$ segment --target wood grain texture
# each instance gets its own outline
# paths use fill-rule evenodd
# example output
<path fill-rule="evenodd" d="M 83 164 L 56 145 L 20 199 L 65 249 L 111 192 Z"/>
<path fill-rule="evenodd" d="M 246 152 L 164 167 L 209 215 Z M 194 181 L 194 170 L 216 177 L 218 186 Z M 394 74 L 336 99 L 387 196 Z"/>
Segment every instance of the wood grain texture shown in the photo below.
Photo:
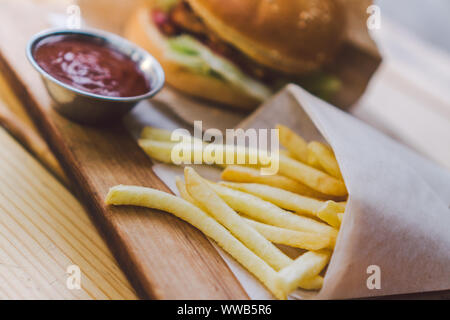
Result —
<path fill-rule="evenodd" d="M 136 299 L 136 295 L 126 278 L 86 213 L 73 195 L 69 192 L 10 136 L 0 128 L 0 144 L 4 152 L 0 152 L 0 236 L 0 299 Z M 69 290 L 66 285 L 68 275 L 66 271 L 69 265 L 77 265 L 81 272 L 81 290 Z"/>
<path fill-rule="evenodd" d="M 201 233 L 184 222 L 168 214 L 148 209 L 129 207 L 114 208 L 104 206 L 103 201 L 109 187 L 120 183 L 147 186 L 170 192 L 168 188 L 156 177 L 151 168 L 152 163 L 129 135 L 120 122 L 109 127 L 97 128 L 77 125 L 63 118 L 51 109 L 51 102 L 37 74 L 25 59 L 25 46 L 28 39 L 35 33 L 47 27 L 46 19 L 47 12 L 44 6 L 37 6 L 19 1 L 2 1 L 0 5 L 0 20 L 5 27 L 0 29 L 0 68 L 6 74 L 16 93 L 24 103 L 36 124 L 75 183 L 79 194 L 137 292 L 143 298 L 170 299 L 246 299 L 247 295 L 217 252 L 209 242 Z"/>
<path fill-rule="evenodd" d="M 0 101 L 0 125 L 4 128 L 45 166 L 63 183 L 68 187 L 70 183 L 60 165 L 49 148 L 47 144 L 35 130 L 27 125 L 17 116 L 11 111 Z"/>

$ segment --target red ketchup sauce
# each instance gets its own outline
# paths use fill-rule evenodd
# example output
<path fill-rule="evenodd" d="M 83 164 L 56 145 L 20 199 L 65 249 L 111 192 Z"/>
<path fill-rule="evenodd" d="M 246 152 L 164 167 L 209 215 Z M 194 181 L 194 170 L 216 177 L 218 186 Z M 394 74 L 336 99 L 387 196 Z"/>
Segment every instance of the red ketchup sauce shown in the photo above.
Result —
<path fill-rule="evenodd" d="M 124 54 L 87 36 L 58 35 L 46 38 L 39 43 L 33 51 L 33 55 L 36 61 L 42 69 L 58 80 L 79 90 L 94 94 L 112 97 L 130 97 L 142 95 L 150 91 L 150 86 L 148 81 L 138 67 L 137 64 Z"/>

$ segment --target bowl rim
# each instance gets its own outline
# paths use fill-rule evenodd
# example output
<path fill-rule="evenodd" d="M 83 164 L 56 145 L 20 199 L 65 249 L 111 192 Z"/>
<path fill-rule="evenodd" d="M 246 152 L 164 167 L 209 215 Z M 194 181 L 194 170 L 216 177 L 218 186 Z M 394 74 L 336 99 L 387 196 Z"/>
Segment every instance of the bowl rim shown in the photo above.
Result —
<path fill-rule="evenodd" d="M 83 96 L 105 101 L 126 102 L 138 101 L 152 97 L 160 91 L 164 85 L 165 79 L 164 71 L 160 63 L 152 55 L 142 48 L 122 37 L 112 33 L 101 30 L 89 28 L 79 29 L 57 28 L 52 28 L 40 32 L 34 35 L 28 42 L 26 49 L 26 55 L 29 61 L 32 65 L 40 74 L 40 75 L 62 87 Z M 33 54 L 33 50 L 38 43 L 46 38 L 59 35 L 75 35 L 86 36 L 96 38 L 111 44 L 113 49 L 117 43 L 124 44 L 135 51 L 138 51 L 142 56 L 151 61 L 156 76 L 149 76 L 148 72 L 141 70 L 144 75 L 155 83 L 151 83 L 150 91 L 142 95 L 126 97 L 114 97 L 101 95 L 92 93 L 76 88 L 57 79 L 41 67 L 37 62 Z M 130 58 L 130 56 L 122 52 Z"/>

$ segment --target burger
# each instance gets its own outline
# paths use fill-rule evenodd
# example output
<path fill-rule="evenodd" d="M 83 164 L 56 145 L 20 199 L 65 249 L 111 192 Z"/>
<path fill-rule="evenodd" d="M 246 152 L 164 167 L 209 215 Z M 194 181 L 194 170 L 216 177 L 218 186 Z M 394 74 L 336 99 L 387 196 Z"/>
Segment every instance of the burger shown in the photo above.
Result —
<path fill-rule="evenodd" d="M 336 77 L 326 72 L 326 66 L 332 63 L 344 40 L 346 16 L 341 1 L 336 0 L 160 0 L 147 0 L 146 5 L 139 8 L 126 24 L 125 36 L 148 51 L 157 58 L 165 70 L 167 83 L 178 90 L 197 97 L 243 109 L 250 110 L 254 108 L 287 83 L 297 83 L 314 94 L 326 99 L 339 89 L 340 83 Z"/>

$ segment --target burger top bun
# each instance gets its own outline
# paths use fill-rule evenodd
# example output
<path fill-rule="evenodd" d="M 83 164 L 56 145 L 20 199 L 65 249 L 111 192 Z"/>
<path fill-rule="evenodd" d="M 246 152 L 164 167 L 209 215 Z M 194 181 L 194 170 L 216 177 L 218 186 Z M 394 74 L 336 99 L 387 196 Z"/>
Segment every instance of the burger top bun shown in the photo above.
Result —
<path fill-rule="evenodd" d="M 335 54 L 343 40 L 345 32 L 345 14 L 341 1 L 332 0 L 194 0 L 187 0 L 193 9 L 214 32 L 224 39 L 258 62 L 276 70 L 294 74 L 304 74 L 315 70 L 331 59 Z"/>

